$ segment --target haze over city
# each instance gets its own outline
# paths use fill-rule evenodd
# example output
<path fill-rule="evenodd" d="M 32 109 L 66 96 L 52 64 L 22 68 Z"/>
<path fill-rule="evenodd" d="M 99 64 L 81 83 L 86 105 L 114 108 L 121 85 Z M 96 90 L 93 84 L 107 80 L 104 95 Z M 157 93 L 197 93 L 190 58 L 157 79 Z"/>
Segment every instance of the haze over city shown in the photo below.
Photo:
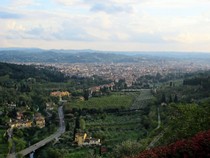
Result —
<path fill-rule="evenodd" d="M 0 5 L 0 47 L 36 47 L 46 49 L 87 49 L 121 51 L 189 51 L 195 52 L 197 51 L 210 52 L 210 48 L 209 44 L 210 40 L 210 0 L 187 0 L 183 1 L 177 0 L 161 0 L 157 1 L 147 0 L 108 0 L 104 1 L 94 0 L 21 0 L 1 0 Z"/>

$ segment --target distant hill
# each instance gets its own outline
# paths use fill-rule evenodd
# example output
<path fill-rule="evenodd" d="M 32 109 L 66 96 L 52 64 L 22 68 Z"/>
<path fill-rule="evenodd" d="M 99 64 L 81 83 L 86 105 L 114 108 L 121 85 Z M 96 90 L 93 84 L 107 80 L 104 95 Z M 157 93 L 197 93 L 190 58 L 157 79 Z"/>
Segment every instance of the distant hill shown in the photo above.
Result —
<path fill-rule="evenodd" d="M 0 48 L 0 61 L 7 62 L 30 62 L 53 63 L 100 63 L 105 62 L 103 63 L 112 62 L 116 63 L 133 62 L 140 62 L 146 60 L 161 60 L 165 58 L 166 59 L 198 59 L 205 60 L 210 59 L 210 54 L 204 53 L 195 53 L 173 52 L 112 52 L 88 50 L 62 50 L 64 49 L 58 50 L 54 49 L 50 50 L 46 50 L 35 48 Z"/>
<path fill-rule="evenodd" d="M 0 53 L 0 61 L 9 62 L 39 62 L 58 63 L 84 63 L 103 62 L 135 62 L 139 60 L 136 58 L 124 55 L 113 54 L 107 53 L 103 53 L 85 52 L 67 53 L 63 51 L 55 51 L 51 50 L 47 51 L 42 50 L 38 51 L 24 50 L 1 50 Z"/>

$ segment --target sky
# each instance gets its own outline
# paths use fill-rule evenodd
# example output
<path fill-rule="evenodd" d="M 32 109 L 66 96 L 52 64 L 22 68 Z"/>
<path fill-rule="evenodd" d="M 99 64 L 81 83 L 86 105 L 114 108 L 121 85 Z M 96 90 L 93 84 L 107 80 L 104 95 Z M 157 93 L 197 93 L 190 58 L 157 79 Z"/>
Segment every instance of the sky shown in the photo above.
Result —
<path fill-rule="evenodd" d="M 190 51 L 195 52 L 197 51 L 210 52 L 210 0 L 0 0 L 0 47 L 34 47 L 46 49 L 88 49 L 110 51 Z"/>

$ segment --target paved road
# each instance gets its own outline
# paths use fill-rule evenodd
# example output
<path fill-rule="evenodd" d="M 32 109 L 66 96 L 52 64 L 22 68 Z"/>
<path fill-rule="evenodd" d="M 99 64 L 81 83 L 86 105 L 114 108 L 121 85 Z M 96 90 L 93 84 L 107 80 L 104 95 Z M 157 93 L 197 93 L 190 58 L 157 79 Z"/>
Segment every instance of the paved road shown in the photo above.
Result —
<path fill-rule="evenodd" d="M 141 89 L 123 89 L 120 91 L 125 92 L 141 92 L 143 90 Z"/>
<path fill-rule="evenodd" d="M 20 154 L 24 156 L 29 154 L 34 151 L 40 148 L 55 139 L 61 136 L 65 131 L 64 115 L 63 112 L 63 106 L 61 106 L 58 108 L 59 120 L 60 126 L 58 130 L 53 134 L 37 143 L 32 145 L 29 147 L 17 153 L 9 154 L 7 158 L 15 158 L 17 154 Z"/>

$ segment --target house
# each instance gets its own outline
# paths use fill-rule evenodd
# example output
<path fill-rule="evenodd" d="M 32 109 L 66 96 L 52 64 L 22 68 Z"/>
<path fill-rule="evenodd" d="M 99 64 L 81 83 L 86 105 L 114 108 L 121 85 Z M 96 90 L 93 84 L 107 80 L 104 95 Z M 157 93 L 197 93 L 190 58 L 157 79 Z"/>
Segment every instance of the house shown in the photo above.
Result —
<path fill-rule="evenodd" d="M 84 141 L 83 145 L 89 145 L 87 146 L 92 145 L 101 145 L 100 140 L 101 139 L 97 139 L 90 137 L 91 138 L 86 138 Z"/>
<path fill-rule="evenodd" d="M 62 92 L 58 91 L 54 91 L 56 92 L 51 92 L 51 94 L 49 95 L 56 97 L 70 96 L 70 93 L 67 91 Z"/>
<path fill-rule="evenodd" d="M 87 136 L 87 134 L 85 133 L 76 133 L 75 136 L 75 142 L 76 142 L 78 146 L 82 146 Z"/>
<path fill-rule="evenodd" d="M 112 83 L 108 84 L 106 84 L 102 85 L 89 88 L 90 92 L 91 95 L 93 92 L 99 92 L 101 89 L 102 88 L 106 87 L 107 88 L 110 90 L 113 90 L 114 85 L 115 85 L 113 81 Z"/>
<path fill-rule="evenodd" d="M 46 110 L 53 110 L 55 106 L 55 103 L 49 102 L 47 103 L 46 104 Z"/>
<path fill-rule="evenodd" d="M 41 128 L 45 127 L 45 117 L 43 117 L 40 113 L 36 113 L 35 116 L 35 118 L 34 118 L 36 126 L 39 126 L 37 127 Z"/>
<path fill-rule="evenodd" d="M 19 112 L 18 113 L 17 111 L 16 116 L 17 114 L 16 119 L 19 120 L 23 119 L 23 113 Z"/>
<path fill-rule="evenodd" d="M 162 101 L 161 106 L 165 107 L 166 105 L 167 107 L 167 103 L 163 102 Z"/>
<path fill-rule="evenodd" d="M 7 104 L 9 108 L 16 108 L 16 104 L 14 103 L 10 103 L 12 104 Z"/>
<path fill-rule="evenodd" d="M 94 92 L 99 92 L 101 87 L 99 86 L 94 86 L 96 87 L 92 87 L 88 90 L 90 90 L 90 94 L 92 94 Z"/>
<path fill-rule="evenodd" d="M 111 90 L 113 90 L 114 85 L 115 85 L 113 81 L 112 83 L 104 85 L 103 86 L 110 89 Z"/>
<path fill-rule="evenodd" d="M 17 120 L 15 121 L 10 123 L 10 127 L 13 128 L 20 128 L 18 129 L 23 128 L 28 128 L 32 127 L 32 121 L 28 120 L 25 121 L 21 120 Z"/>
<path fill-rule="evenodd" d="M 97 145 L 101 145 L 100 140 L 101 139 L 97 139 L 90 137 L 88 138 L 86 133 L 76 133 L 75 136 L 75 142 L 76 142 L 78 146 L 86 146 Z"/>
<path fill-rule="evenodd" d="M 86 99 L 82 96 L 80 96 L 79 99 L 80 101 L 84 101 Z"/>

